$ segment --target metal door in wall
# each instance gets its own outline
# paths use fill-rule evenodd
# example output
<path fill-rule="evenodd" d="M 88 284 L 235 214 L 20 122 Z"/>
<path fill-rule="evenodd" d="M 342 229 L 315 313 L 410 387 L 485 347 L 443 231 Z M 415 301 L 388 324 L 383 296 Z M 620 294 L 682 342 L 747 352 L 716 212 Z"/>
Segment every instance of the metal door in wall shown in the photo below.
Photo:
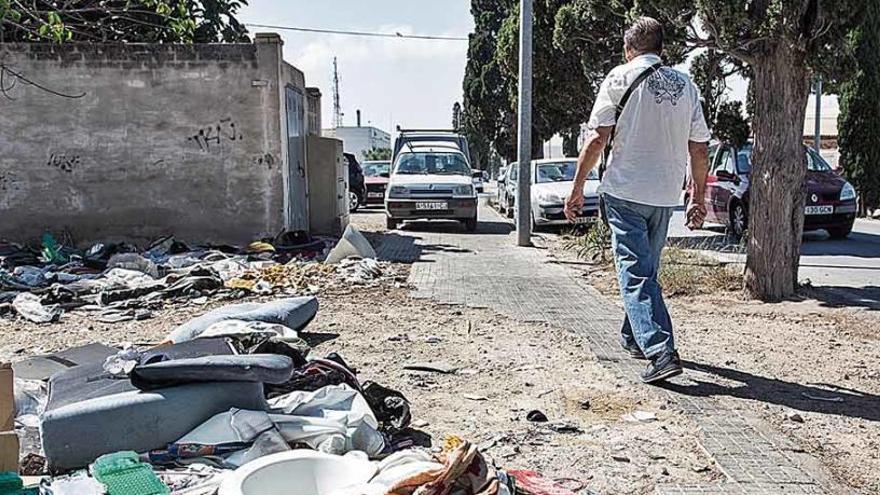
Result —
<path fill-rule="evenodd" d="M 287 86 L 285 91 L 287 126 L 288 168 L 289 186 L 288 193 L 288 208 L 289 230 L 308 230 L 308 210 L 307 183 L 305 157 L 305 119 L 304 96 L 297 88 Z"/>

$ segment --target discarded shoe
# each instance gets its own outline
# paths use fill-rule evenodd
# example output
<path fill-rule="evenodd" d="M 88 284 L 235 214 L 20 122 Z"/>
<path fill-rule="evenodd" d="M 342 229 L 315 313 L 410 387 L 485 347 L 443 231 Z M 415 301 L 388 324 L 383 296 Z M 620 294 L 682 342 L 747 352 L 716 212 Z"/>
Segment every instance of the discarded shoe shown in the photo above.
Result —
<path fill-rule="evenodd" d="M 677 351 L 667 351 L 652 358 L 650 363 L 640 377 L 644 383 L 653 383 L 667 379 L 681 374 L 683 370 L 679 356 Z"/>

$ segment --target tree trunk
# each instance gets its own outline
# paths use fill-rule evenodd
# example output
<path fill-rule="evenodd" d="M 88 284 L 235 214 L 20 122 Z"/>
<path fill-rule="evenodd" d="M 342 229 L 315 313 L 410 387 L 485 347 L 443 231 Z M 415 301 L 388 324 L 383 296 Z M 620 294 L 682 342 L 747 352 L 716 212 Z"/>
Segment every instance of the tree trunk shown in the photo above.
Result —
<path fill-rule="evenodd" d="M 744 283 L 746 291 L 753 297 L 764 301 L 775 302 L 794 295 L 797 287 L 800 250 L 803 228 L 806 165 L 803 138 L 804 120 L 809 89 L 808 76 L 803 53 L 782 42 L 771 48 L 754 61 L 755 112 L 753 122 L 755 141 L 750 179 L 750 203 L 748 253 Z"/>

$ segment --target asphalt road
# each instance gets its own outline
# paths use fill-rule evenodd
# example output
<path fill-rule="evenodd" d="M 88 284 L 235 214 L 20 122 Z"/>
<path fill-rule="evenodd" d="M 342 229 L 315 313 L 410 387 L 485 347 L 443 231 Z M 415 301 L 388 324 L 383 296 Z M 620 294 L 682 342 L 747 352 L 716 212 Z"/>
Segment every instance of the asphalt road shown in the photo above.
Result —
<path fill-rule="evenodd" d="M 855 224 L 852 234 L 846 240 L 831 240 L 824 231 L 809 232 L 804 234 L 800 264 L 799 279 L 802 283 L 809 282 L 815 289 L 815 296 L 834 305 L 860 306 L 880 311 L 880 221 L 860 219 Z M 680 208 L 675 213 L 670 222 L 669 236 L 672 243 L 683 242 L 688 246 L 700 248 L 714 257 L 727 261 L 745 262 L 745 254 L 734 252 L 725 239 L 723 228 L 709 225 L 704 229 L 693 232 L 684 227 L 684 211 Z"/>
<path fill-rule="evenodd" d="M 809 232 L 804 235 L 800 265 L 799 280 L 803 283 L 808 281 L 816 290 L 815 296 L 832 304 L 867 307 L 880 313 L 880 220 L 861 220 L 856 221 L 852 234 L 846 240 L 831 240 L 824 231 Z M 678 208 L 671 219 L 669 231 L 670 243 L 698 249 L 718 259 L 734 262 L 745 262 L 745 253 L 737 246 L 733 246 L 725 235 L 723 227 L 709 225 L 704 229 L 692 232 L 684 226 L 684 208 Z M 486 193 L 494 195 L 494 184 L 487 184 Z"/>

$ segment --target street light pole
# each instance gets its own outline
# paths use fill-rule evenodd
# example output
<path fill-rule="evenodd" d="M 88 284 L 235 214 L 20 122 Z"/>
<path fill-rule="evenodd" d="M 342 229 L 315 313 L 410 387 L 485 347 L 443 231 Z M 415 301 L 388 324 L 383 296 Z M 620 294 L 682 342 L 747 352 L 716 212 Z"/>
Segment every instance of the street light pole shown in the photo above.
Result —
<path fill-rule="evenodd" d="M 815 95 L 815 107 L 814 148 L 818 154 L 821 150 L 821 102 L 823 87 L 823 82 L 821 77 L 817 77 L 814 87 Z"/>
<path fill-rule="evenodd" d="M 516 199 L 517 225 L 517 246 L 531 246 L 531 240 L 531 162 L 532 98 L 532 23 L 533 0 L 521 0 L 520 9 L 520 49 L 519 58 L 518 151 L 518 181 Z"/>

